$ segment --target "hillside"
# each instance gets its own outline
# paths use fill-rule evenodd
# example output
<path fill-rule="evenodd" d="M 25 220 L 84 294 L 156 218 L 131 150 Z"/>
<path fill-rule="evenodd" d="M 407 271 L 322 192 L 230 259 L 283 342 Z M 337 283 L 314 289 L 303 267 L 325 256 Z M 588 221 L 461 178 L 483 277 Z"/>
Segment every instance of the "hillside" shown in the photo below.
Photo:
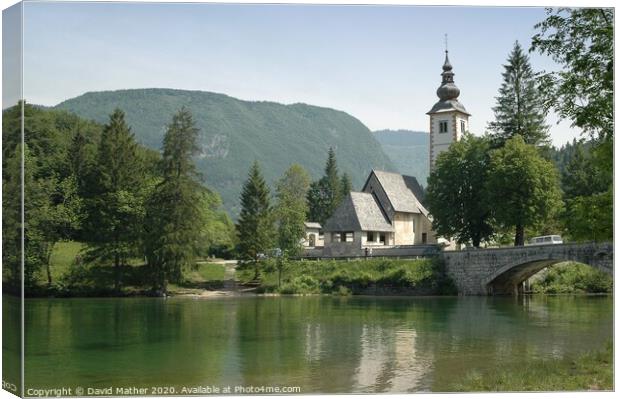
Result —
<path fill-rule="evenodd" d="M 404 130 L 383 130 L 374 132 L 374 136 L 381 145 L 384 151 L 400 173 L 407 175 L 415 176 L 422 186 L 426 186 L 429 173 L 429 133 Z"/>
<path fill-rule="evenodd" d="M 257 102 L 243 101 L 221 94 L 207 92 L 166 89 L 134 89 L 102 92 L 90 92 L 58 104 L 56 108 L 68 110 L 80 116 L 104 123 L 114 108 L 118 107 L 125 111 L 127 120 L 138 141 L 151 148 L 160 149 L 162 137 L 173 114 L 183 106 L 190 109 L 201 131 L 202 153 L 197 161 L 199 169 L 204 175 L 206 183 L 221 194 L 226 207 L 234 218 L 239 213 L 238 198 L 251 163 L 259 159 L 268 183 L 273 183 L 294 162 L 301 164 L 316 178 L 322 175 L 328 149 L 331 145 L 335 150 L 340 171 L 350 173 L 355 188 L 360 188 L 371 169 L 395 170 L 392 163 L 368 128 L 352 116 L 340 111 L 303 104 L 286 105 L 270 102 Z"/>

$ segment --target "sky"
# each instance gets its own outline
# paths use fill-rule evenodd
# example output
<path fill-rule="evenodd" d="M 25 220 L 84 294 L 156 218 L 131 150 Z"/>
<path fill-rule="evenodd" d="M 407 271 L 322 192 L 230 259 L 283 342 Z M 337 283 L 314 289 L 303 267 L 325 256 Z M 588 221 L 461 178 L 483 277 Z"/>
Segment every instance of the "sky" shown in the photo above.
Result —
<path fill-rule="evenodd" d="M 342 110 L 354 116 L 371 129 L 405 129 L 428 131 L 428 112 L 436 101 L 445 46 L 444 35 L 448 35 L 449 55 L 461 95 L 459 99 L 471 114 L 470 131 L 481 135 L 491 120 L 504 64 L 516 40 L 528 49 L 536 23 L 545 19 L 545 9 L 536 7 L 464 7 L 187 4 L 137 3 L 77 3 L 25 2 L 23 16 L 24 98 L 32 104 L 53 105 L 89 91 L 153 87 L 213 91 L 246 100 L 264 100 L 290 104 L 299 102 Z M 549 115 L 551 142 L 560 145 L 581 134 L 566 122 L 557 125 L 555 115 Z M 531 53 L 531 64 L 535 70 L 554 70 L 559 68 L 549 58 Z M 12 24 L 5 13 L 3 30 L 5 43 Z M 12 101 L 10 90 L 3 92 L 4 107 Z"/>

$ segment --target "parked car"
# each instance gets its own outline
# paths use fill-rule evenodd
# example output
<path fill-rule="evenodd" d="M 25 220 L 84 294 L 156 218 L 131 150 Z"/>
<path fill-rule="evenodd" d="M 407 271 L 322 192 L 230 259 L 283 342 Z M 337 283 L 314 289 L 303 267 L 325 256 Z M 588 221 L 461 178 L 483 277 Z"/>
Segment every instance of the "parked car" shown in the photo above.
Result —
<path fill-rule="evenodd" d="M 539 245 L 558 244 L 562 244 L 563 242 L 562 237 L 559 235 L 546 235 L 548 236 L 543 236 L 533 237 L 530 241 L 528 245 Z"/>

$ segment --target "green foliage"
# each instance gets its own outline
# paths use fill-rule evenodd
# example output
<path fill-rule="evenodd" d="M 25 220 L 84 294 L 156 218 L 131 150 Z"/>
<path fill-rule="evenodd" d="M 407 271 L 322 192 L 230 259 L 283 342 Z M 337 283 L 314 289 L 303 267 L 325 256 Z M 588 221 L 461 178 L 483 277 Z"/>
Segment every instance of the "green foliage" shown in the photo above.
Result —
<path fill-rule="evenodd" d="M 487 187 L 491 204 L 502 204 L 494 207 L 493 217 L 498 224 L 506 228 L 515 226 L 515 245 L 524 245 L 524 227 L 540 224 L 557 214 L 561 207 L 561 197 L 557 170 L 551 162 L 542 158 L 534 146 L 526 144 L 518 134 L 513 138 L 508 140 L 503 147 L 492 152 Z"/>
<path fill-rule="evenodd" d="M 234 224 L 223 208 L 221 199 L 218 193 L 206 189 L 202 192 L 200 209 L 202 213 L 202 217 L 203 223 L 199 237 L 198 254 L 201 256 L 213 256 L 221 258 L 234 258 L 234 250 L 237 244 L 237 238 Z"/>
<path fill-rule="evenodd" d="M 258 275 L 258 264 L 261 254 L 266 254 L 272 247 L 274 236 L 273 216 L 270 204 L 270 196 L 269 189 L 263 177 L 259 164 L 255 161 L 250 171 L 241 195 L 241 201 L 242 207 L 239 219 L 237 225 L 237 230 L 239 242 L 238 249 L 239 259 L 243 261 L 252 261 L 254 264 L 256 278 Z"/>
<path fill-rule="evenodd" d="M 202 236 L 205 219 L 205 208 L 208 209 L 208 198 L 198 180 L 193 158 L 199 151 L 197 143 L 198 130 L 189 111 L 183 107 L 173 118 L 167 129 L 163 142 L 163 152 L 161 164 L 162 179 L 155 188 L 147 203 L 145 240 L 148 263 L 153 272 L 153 289 L 166 292 L 168 282 L 179 283 L 182 279 L 182 271 L 194 263 L 200 249 L 198 237 Z"/>
<path fill-rule="evenodd" d="M 542 273 L 542 277 L 534 279 L 531 285 L 532 290 L 537 293 L 552 294 L 575 293 L 611 293 L 613 290 L 613 281 L 612 277 L 598 270 L 586 265 L 575 263 L 567 263 L 555 266 L 548 269 Z"/>
<path fill-rule="evenodd" d="M 519 43 L 516 42 L 502 73 L 503 82 L 499 90 L 499 94 L 496 98 L 497 104 L 493 109 L 495 116 L 495 121 L 489 123 L 488 128 L 493 132 L 492 136 L 495 147 L 501 147 L 505 141 L 517 135 L 521 136 L 527 144 L 543 145 L 548 143 L 548 127 L 545 123 L 545 116 L 541 105 L 542 100 L 536 85 L 535 75 L 529 62 L 529 58 L 524 52 Z"/>
<path fill-rule="evenodd" d="M 433 216 L 433 228 L 440 236 L 454 237 L 459 244 L 471 243 L 475 247 L 479 247 L 480 243 L 490 238 L 493 234 L 491 211 L 494 206 L 489 202 L 487 182 L 490 161 L 489 152 L 489 140 L 485 137 L 477 137 L 470 134 L 465 134 L 461 141 L 453 143 L 448 150 L 440 154 L 429 178 L 427 190 L 425 198 L 430 212 Z"/>
<path fill-rule="evenodd" d="M 341 188 L 341 197 L 343 198 L 351 192 L 353 187 L 352 186 L 351 178 L 350 178 L 349 174 L 345 172 L 342 176 L 340 184 Z"/>
<path fill-rule="evenodd" d="M 394 293 L 401 289 L 417 290 L 421 293 L 428 294 L 446 294 L 451 295 L 456 293 L 456 289 L 452 281 L 446 276 L 441 263 L 436 260 L 385 260 L 377 259 L 346 261 L 331 260 L 311 261 L 284 261 L 286 265 L 283 269 L 282 284 L 278 285 L 279 279 L 277 263 L 278 259 L 263 260 L 260 275 L 261 289 L 268 292 L 273 291 L 289 294 L 303 294 L 322 293 L 326 294 L 345 291 L 355 294 L 363 292 L 370 287 L 374 287 Z M 242 281 L 249 281 L 254 277 L 246 270 L 240 270 L 237 277 Z"/>
<path fill-rule="evenodd" d="M 207 92 L 165 89 L 137 89 L 102 92 L 91 92 L 59 104 L 57 108 L 71 111 L 82 117 L 103 123 L 116 106 L 125 111 L 127 120 L 140 143 L 152 149 L 160 150 L 164 132 L 161 127 L 167 125 L 174 114 L 183 106 L 187 106 L 192 113 L 201 132 L 198 143 L 202 151 L 195 160 L 198 170 L 204 173 L 207 185 L 221 194 L 225 207 L 235 220 L 240 211 L 240 192 L 248 170 L 255 159 L 261 160 L 266 181 L 272 185 L 292 163 L 300 163 L 315 179 L 323 174 L 324 162 L 317 154 L 326 153 L 330 145 L 337 149 L 339 166 L 350 173 L 355 186 L 361 185 L 371 169 L 393 170 L 392 164 L 366 126 L 352 116 L 340 111 L 303 104 L 284 105 L 265 101 L 256 102 L 242 101 L 225 95 Z"/>
<path fill-rule="evenodd" d="M 571 239 L 575 241 L 605 241 L 613 239 L 613 187 L 606 191 L 588 196 L 580 196 L 567 200 L 564 217 L 567 228 L 570 233 Z"/>
<path fill-rule="evenodd" d="M 553 9 L 549 8 L 546 19 L 535 26 L 539 31 L 532 39 L 531 49 L 550 56 L 557 63 L 564 66 L 564 70 L 544 74 L 540 78 L 540 89 L 544 94 L 545 106 L 556 110 L 562 119 L 570 119 L 573 125 L 582 129 L 602 141 L 612 136 L 614 123 L 613 114 L 614 83 L 613 79 L 614 37 L 614 10 L 610 8 L 567 8 Z"/>
<path fill-rule="evenodd" d="M 602 350 L 585 353 L 573 359 L 566 357 L 560 359 L 538 360 L 515 364 L 510 366 L 483 372 L 474 369 L 462 379 L 454 379 L 449 391 L 473 392 L 550 391 L 576 391 L 613 390 L 613 343 L 607 342 Z"/>
<path fill-rule="evenodd" d="M 296 256 L 300 254 L 301 250 L 301 241 L 305 234 L 305 228 L 304 224 L 308 208 L 306 196 L 310 185 L 310 176 L 299 164 L 293 164 L 284 174 L 282 178 L 277 182 L 276 189 L 276 194 L 277 202 L 275 208 L 275 212 L 277 223 L 278 246 L 286 256 Z"/>
<path fill-rule="evenodd" d="M 567 183 L 565 220 L 571 238 L 576 240 L 599 239 L 612 240 L 613 198 L 613 139 L 614 121 L 613 116 L 614 81 L 613 76 L 614 10 L 595 8 L 547 9 L 548 17 L 535 26 L 539 31 L 532 39 L 532 49 L 549 56 L 565 68 L 561 71 L 546 73 L 540 77 L 540 89 L 544 95 L 546 108 L 556 110 L 562 119 L 570 119 L 573 125 L 588 133 L 592 139 L 591 159 L 574 156 L 572 170 L 563 183 Z"/>
<path fill-rule="evenodd" d="M 121 265 L 125 265 L 129 258 L 139 253 L 141 230 L 144 217 L 144 199 L 141 192 L 144 182 L 144 174 L 138 153 L 138 146 L 121 110 L 117 109 L 110 115 L 109 122 L 103 128 L 96 157 L 96 162 L 91 172 L 92 178 L 88 187 L 88 197 L 86 201 L 87 215 L 85 221 L 85 236 L 89 244 L 88 259 L 103 263 L 112 262 L 116 272 L 115 289 L 119 290 L 122 282 Z"/>
<path fill-rule="evenodd" d="M 308 208 L 308 220 L 322 224 L 331 216 L 346 194 L 349 194 L 351 185 L 349 178 L 346 172 L 341 178 L 339 175 L 335 151 L 330 146 L 325 166 L 325 173 L 323 177 L 310 185 L 307 196 Z"/>

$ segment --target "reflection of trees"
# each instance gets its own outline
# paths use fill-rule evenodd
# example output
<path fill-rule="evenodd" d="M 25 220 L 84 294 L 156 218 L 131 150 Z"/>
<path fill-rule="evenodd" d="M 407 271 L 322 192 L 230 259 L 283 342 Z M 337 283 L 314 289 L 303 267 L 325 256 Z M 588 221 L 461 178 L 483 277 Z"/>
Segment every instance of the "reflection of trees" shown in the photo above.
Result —
<path fill-rule="evenodd" d="M 447 355 L 436 358 L 433 386 L 433 390 L 438 391 L 474 370 L 486 371 L 505 367 L 511 364 L 525 364 L 528 360 L 547 357 L 559 357 L 569 353 L 576 353 L 589 349 L 598 349 L 611 335 L 612 298 L 607 297 L 595 298 L 562 296 L 558 297 L 475 297 L 459 298 L 444 327 L 451 339 L 447 341 Z"/>
<path fill-rule="evenodd" d="M 511 362 L 524 362 L 534 357 L 598 346 L 611 335 L 612 298 L 545 297 L 537 298 L 446 298 L 283 297 L 279 298 L 224 298 L 208 300 L 178 299 L 116 299 L 26 300 L 26 366 L 27 384 L 45 387 L 64 385 L 116 386 L 185 385 L 275 385 L 301 386 L 302 393 L 437 391 L 474 369 L 501 367 Z"/>

